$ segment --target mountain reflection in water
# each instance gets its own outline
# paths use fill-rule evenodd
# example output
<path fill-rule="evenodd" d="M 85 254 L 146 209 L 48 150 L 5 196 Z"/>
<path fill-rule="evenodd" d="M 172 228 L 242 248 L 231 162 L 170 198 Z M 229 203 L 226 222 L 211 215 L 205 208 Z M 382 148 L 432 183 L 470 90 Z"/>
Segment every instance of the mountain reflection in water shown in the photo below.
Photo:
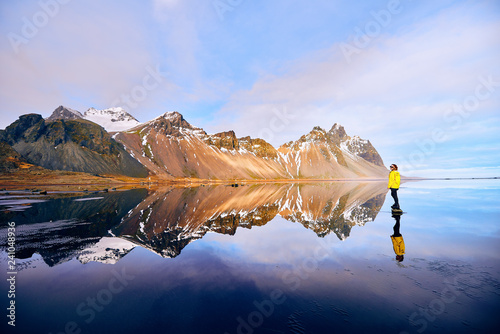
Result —
<path fill-rule="evenodd" d="M 7 221 L 16 221 L 19 247 L 18 256 L 27 258 L 38 252 L 49 266 L 67 261 L 74 257 L 84 263 L 91 261 L 114 263 L 138 245 L 148 249 L 164 257 L 175 257 L 191 242 L 202 237 L 208 232 L 234 235 L 238 227 L 248 228 L 265 225 L 278 215 L 291 222 L 302 224 L 305 228 L 313 230 L 320 238 L 334 232 L 341 241 L 349 236 L 351 228 L 374 220 L 383 205 L 387 191 L 384 182 L 326 182 L 306 184 L 258 184 L 234 186 L 226 185 L 216 185 L 192 187 L 170 187 L 121 191 L 88 195 L 87 197 L 50 199 L 40 203 L 33 203 L 24 210 L 5 210 L 0 212 L 1 234 L 3 240 Z"/>

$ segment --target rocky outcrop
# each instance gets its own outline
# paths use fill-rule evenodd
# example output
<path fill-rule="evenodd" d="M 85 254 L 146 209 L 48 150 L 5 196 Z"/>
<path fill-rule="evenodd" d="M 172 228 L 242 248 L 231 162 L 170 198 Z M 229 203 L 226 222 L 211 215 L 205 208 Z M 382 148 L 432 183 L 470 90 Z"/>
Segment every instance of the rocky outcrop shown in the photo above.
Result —
<path fill-rule="evenodd" d="M 275 159 L 278 157 L 278 151 L 270 144 L 264 140 L 259 138 L 253 139 L 249 136 L 238 139 L 241 148 L 262 158 Z"/>
<path fill-rule="evenodd" d="M 20 154 L 10 145 L 6 142 L 0 139 L 0 172 L 9 172 L 17 169 L 22 166 L 24 162 Z"/>
<path fill-rule="evenodd" d="M 239 150 L 239 142 L 233 130 L 225 132 L 217 133 L 209 136 L 205 136 L 204 141 L 209 145 L 213 145 L 219 149 L 223 148 L 227 150 Z"/>

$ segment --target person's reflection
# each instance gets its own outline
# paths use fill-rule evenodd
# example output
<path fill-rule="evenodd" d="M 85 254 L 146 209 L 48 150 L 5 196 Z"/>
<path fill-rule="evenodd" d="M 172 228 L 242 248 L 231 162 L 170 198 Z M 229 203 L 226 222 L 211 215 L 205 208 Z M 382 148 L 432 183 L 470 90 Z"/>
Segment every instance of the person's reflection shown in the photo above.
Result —
<path fill-rule="evenodd" d="M 396 260 L 401 263 L 404 259 L 405 250 L 405 246 L 403 238 L 401 234 L 400 233 L 400 223 L 401 215 L 395 214 L 391 215 L 396 221 L 396 222 L 393 228 L 394 232 L 394 233 L 391 237 L 395 254 L 396 254 Z"/>

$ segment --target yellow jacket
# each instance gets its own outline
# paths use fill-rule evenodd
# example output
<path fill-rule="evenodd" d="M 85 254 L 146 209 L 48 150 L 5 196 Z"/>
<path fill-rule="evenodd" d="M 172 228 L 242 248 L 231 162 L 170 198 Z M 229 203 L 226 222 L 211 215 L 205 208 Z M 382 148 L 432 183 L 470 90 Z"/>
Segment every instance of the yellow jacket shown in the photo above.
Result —
<path fill-rule="evenodd" d="M 392 236 L 391 235 L 391 239 L 393 244 L 394 251 L 396 255 L 404 255 L 405 253 L 405 246 L 404 241 L 402 236 L 396 236 L 398 237 Z"/>
<path fill-rule="evenodd" d="M 400 175 L 398 171 L 391 171 L 389 175 L 388 189 L 389 188 L 399 189 L 400 183 Z"/>

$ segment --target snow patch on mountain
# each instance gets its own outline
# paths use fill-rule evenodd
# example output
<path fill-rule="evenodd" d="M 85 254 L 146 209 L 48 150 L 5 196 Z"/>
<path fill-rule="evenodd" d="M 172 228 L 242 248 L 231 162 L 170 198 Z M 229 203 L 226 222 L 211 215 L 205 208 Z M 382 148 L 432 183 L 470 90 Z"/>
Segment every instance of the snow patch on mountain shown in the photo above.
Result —
<path fill-rule="evenodd" d="M 114 107 L 116 108 L 111 108 L 100 110 L 94 108 L 90 108 L 83 114 L 83 118 L 98 124 L 105 128 L 109 132 L 113 132 L 124 131 L 134 127 L 140 124 L 140 122 L 122 108 L 120 107 Z"/>
<path fill-rule="evenodd" d="M 103 237 L 97 243 L 86 249 L 81 252 L 77 257 L 80 262 L 84 264 L 92 261 L 95 262 L 99 262 L 109 264 L 114 264 L 131 251 L 136 245 L 129 241 L 120 238 L 114 237 Z"/>
<path fill-rule="evenodd" d="M 82 115 L 79 111 L 69 108 L 65 107 L 66 110 L 74 114 L 75 114 L 76 117 L 82 117 Z"/>

